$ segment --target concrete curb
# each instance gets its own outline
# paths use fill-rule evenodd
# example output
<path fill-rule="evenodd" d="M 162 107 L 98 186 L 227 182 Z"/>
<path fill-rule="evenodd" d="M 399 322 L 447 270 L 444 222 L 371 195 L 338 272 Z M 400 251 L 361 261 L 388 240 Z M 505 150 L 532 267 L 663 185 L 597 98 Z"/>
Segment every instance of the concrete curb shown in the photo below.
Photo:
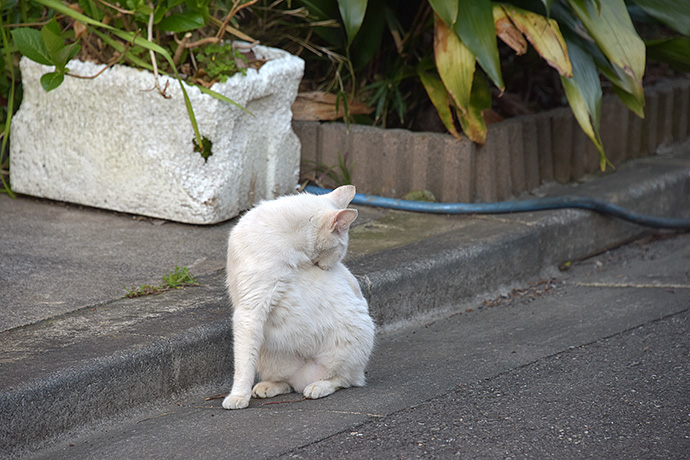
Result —
<path fill-rule="evenodd" d="M 170 398 L 201 385 L 211 385 L 219 391 L 227 390 L 232 373 L 230 309 L 221 272 L 201 279 L 202 287 L 169 292 L 160 296 L 118 300 L 94 309 L 88 308 L 0 335 L 0 346 L 13 347 L 24 357 L 4 365 L 0 402 L 0 452 L 16 455 L 68 431 Z M 586 212 L 568 210 L 503 216 L 457 218 L 461 229 L 418 239 L 412 243 L 352 258 L 348 264 L 361 281 L 377 323 L 387 328 L 441 314 L 468 301 L 535 280 L 562 262 L 578 259 L 619 244 L 647 231 L 643 228 Z M 651 214 L 689 217 L 690 156 L 679 157 L 659 157 L 642 160 L 613 174 L 580 186 L 576 192 L 581 195 L 593 195 Z"/>
<path fill-rule="evenodd" d="M 599 170 L 599 155 L 595 147 L 582 131 L 569 107 L 508 119 L 489 126 L 486 144 L 478 146 L 467 139 L 459 140 L 448 134 L 410 131 L 340 123 L 324 123 L 309 121 L 293 121 L 293 127 L 301 142 L 302 177 L 311 177 L 314 164 L 330 167 L 338 165 L 341 157 L 347 159 L 352 179 L 360 192 L 399 198 L 412 190 L 427 189 L 441 202 L 484 202 L 503 201 L 554 180 L 564 184 Z M 690 78 L 678 78 L 662 82 L 645 89 L 646 104 L 644 121 L 631 113 L 615 95 L 607 95 L 602 100 L 600 130 L 603 144 L 609 158 L 617 167 L 627 160 L 653 155 L 660 149 L 686 139 L 690 130 Z M 380 172 L 387 171 L 384 178 Z"/>

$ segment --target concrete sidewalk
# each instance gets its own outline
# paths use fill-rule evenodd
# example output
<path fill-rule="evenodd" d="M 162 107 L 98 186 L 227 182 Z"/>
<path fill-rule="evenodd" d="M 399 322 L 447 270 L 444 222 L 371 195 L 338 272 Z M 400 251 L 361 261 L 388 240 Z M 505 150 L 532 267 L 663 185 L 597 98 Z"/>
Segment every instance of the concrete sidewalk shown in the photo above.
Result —
<path fill-rule="evenodd" d="M 0 337 L 0 452 L 9 454 L 39 447 L 53 438 L 144 411 L 188 392 L 227 391 L 232 372 L 230 308 L 223 284 L 226 236 L 234 222 L 210 227 L 187 226 L 27 198 L 12 200 L 0 195 L 0 319 L 3 333 Z M 358 224 L 352 231 L 348 262 L 370 300 L 372 315 L 384 331 L 438 317 L 535 281 L 565 262 L 577 260 L 647 232 L 644 228 L 582 211 L 541 212 L 515 215 L 459 217 L 422 215 L 362 208 Z M 648 214 L 690 217 L 690 153 L 687 148 L 674 154 L 640 160 L 620 168 L 618 172 L 574 187 L 552 187 L 549 193 L 595 196 Z M 161 283 L 160 277 L 177 266 L 187 266 L 202 285 L 154 296 L 123 300 L 124 287 Z M 340 395 L 324 401 L 339 401 Z"/>

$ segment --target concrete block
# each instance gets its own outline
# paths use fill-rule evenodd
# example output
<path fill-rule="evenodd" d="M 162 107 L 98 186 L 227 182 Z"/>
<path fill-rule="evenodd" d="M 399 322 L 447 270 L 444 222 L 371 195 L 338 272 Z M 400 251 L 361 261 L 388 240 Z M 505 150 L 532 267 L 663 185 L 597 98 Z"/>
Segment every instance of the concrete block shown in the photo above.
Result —
<path fill-rule="evenodd" d="M 380 179 L 382 174 L 379 154 L 382 144 L 382 130 L 378 128 L 373 128 L 369 126 L 357 125 L 351 125 L 348 136 L 346 141 L 351 160 L 351 164 L 353 171 L 353 182 L 357 187 L 360 192 L 380 195 L 382 191 Z"/>
<path fill-rule="evenodd" d="M 487 137 L 487 148 L 493 149 L 496 160 L 496 171 L 495 175 L 497 196 L 497 201 L 503 201 L 509 199 L 512 195 L 512 188 L 511 156 L 514 152 L 515 146 L 511 145 L 509 129 L 510 123 L 497 123 L 489 127 L 489 131 Z"/>
<path fill-rule="evenodd" d="M 517 119 L 510 119 L 501 123 L 506 131 L 506 140 L 507 146 L 506 151 L 508 156 L 510 181 L 511 188 L 508 197 L 513 196 L 517 196 L 527 189 L 526 180 L 526 153 L 524 149 L 523 132 L 523 123 Z"/>
<path fill-rule="evenodd" d="M 379 144 L 382 148 L 382 157 L 383 161 L 382 168 L 383 174 L 379 175 L 390 197 L 401 198 L 411 190 L 411 180 L 412 171 L 410 171 L 411 157 L 409 150 L 409 146 L 414 135 L 410 131 L 398 129 L 384 129 L 382 136 L 383 144 Z"/>
<path fill-rule="evenodd" d="M 685 80 L 675 85 L 673 89 L 674 93 L 673 100 L 674 98 L 673 129 L 672 135 L 674 142 L 681 142 L 688 137 L 688 121 L 690 117 L 689 111 L 690 111 L 690 80 Z"/>
<path fill-rule="evenodd" d="M 552 140 L 553 164 L 553 176 L 555 180 L 561 183 L 566 183 L 570 181 L 571 173 L 572 150 L 573 126 L 573 116 L 569 109 L 558 109 L 553 112 L 552 119 L 552 131 L 553 135 Z"/>
<path fill-rule="evenodd" d="M 299 140 L 301 145 L 301 160 L 300 164 L 301 168 L 300 177 L 312 177 L 314 173 L 314 168 L 317 163 L 319 150 L 318 151 L 320 128 L 320 122 L 293 120 L 292 124 L 293 129 Z"/>
<path fill-rule="evenodd" d="M 551 121 L 552 113 L 543 113 L 534 116 L 535 123 L 537 128 L 538 154 L 540 181 L 543 182 L 554 181 L 553 158 L 553 152 L 552 139 L 553 135 Z"/>
<path fill-rule="evenodd" d="M 591 143 L 589 139 L 581 129 L 575 118 L 573 116 L 572 140 L 573 148 L 572 146 L 571 169 L 571 180 L 577 180 L 584 176 L 588 159 L 588 143 Z"/>
<path fill-rule="evenodd" d="M 522 129 L 523 151 L 525 162 L 525 186 L 527 191 L 531 191 L 540 185 L 539 169 L 538 132 L 536 120 L 533 116 L 525 116 L 522 120 Z"/>
<path fill-rule="evenodd" d="M 674 108 L 674 92 L 672 88 L 666 85 L 661 85 L 655 92 L 657 93 L 659 100 L 659 104 L 657 120 L 657 146 L 672 144 L 673 140 Z"/>
<path fill-rule="evenodd" d="M 496 148 L 497 140 L 489 134 L 487 141 L 484 145 L 478 145 L 475 152 L 476 176 L 476 185 L 474 201 L 481 202 L 493 202 L 498 200 L 497 173 L 497 169 Z"/>
<path fill-rule="evenodd" d="M 410 175 L 409 186 L 410 190 L 419 190 L 426 189 L 433 192 L 429 187 L 438 182 L 429 177 L 428 173 L 429 169 L 429 163 L 438 159 L 440 152 L 431 150 L 428 139 L 427 133 L 415 133 L 409 140 L 407 147 L 409 155 L 408 174 Z"/>
<path fill-rule="evenodd" d="M 643 151 L 642 140 L 643 120 L 634 113 L 629 113 L 628 134 L 628 153 L 630 158 L 638 158 L 644 156 Z"/>
<path fill-rule="evenodd" d="M 436 136 L 443 140 L 442 149 L 437 157 L 440 168 L 441 187 L 440 194 L 435 196 L 440 200 L 447 202 L 471 202 L 474 195 L 476 180 L 475 151 L 475 144 L 466 138 L 459 140 L 449 135 L 431 135 Z"/>
<path fill-rule="evenodd" d="M 213 143 L 213 154 L 206 162 L 193 148 L 193 131 L 178 81 L 161 76 L 160 85 L 167 88 L 168 99 L 149 89 L 153 86 L 153 74 L 124 66 L 115 66 L 94 79 L 88 80 L 67 77 L 61 87 L 46 93 L 39 84 L 41 75 L 53 69 L 23 58 L 20 62 L 25 96 L 12 124 L 11 179 L 15 192 L 188 223 L 209 224 L 229 219 L 259 200 L 294 192 L 298 180 L 300 145 L 291 125 L 291 109 L 304 68 L 304 61 L 281 50 L 257 46 L 253 49 L 258 57 L 269 59 L 259 70 L 249 69 L 247 76 L 237 75 L 213 86 L 214 90 L 247 108 L 253 115 L 204 94 L 196 87 L 186 87 L 202 134 Z M 94 75 L 104 66 L 74 60 L 68 64 L 71 74 Z"/>
<path fill-rule="evenodd" d="M 626 106 L 615 95 L 607 95 L 602 100 L 601 111 L 600 132 L 604 149 L 608 158 L 613 164 L 617 166 L 623 163 L 628 155 L 627 150 L 628 114 L 629 112 Z"/>
<path fill-rule="evenodd" d="M 657 121 L 659 109 L 659 98 L 655 91 L 649 91 L 645 97 L 646 101 L 645 108 L 645 117 L 642 128 L 641 137 L 641 155 L 653 155 L 656 151 L 658 143 L 657 142 Z"/>
<path fill-rule="evenodd" d="M 350 165 L 355 161 L 352 154 L 346 146 L 346 141 L 348 133 L 346 125 L 341 123 L 324 123 L 320 125 L 319 143 L 318 166 L 321 168 L 332 168 L 337 169 L 339 164 L 339 157 L 345 158 Z M 332 186 L 333 184 L 327 183 L 326 185 Z"/>

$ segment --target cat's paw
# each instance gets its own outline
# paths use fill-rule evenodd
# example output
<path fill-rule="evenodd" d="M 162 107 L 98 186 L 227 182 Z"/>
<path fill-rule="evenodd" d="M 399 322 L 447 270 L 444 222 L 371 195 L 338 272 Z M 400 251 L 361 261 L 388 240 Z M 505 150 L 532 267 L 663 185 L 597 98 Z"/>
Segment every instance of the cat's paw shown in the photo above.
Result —
<path fill-rule="evenodd" d="M 326 380 L 321 380 L 312 383 L 306 386 L 303 393 L 306 398 L 312 399 L 316 399 L 324 397 L 329 395 L 335 392 L 338 388 L 333 382 Z"/>
<path fill-rule="evenodd" d="M 222 404 L 223 408 L 228 409 L 242 409 L 247 407 L 249 403 L 250 397 L 249 395 L 238 395 L 230 394 L 224 399 Z"/>
<path fill-rule="evenodd" d="M 287 382 L 282 382 L 262 381 L 255 385 L 252 391 L 253 396 L 259 398 L 270 398 L 282 394 L 291 392 L 292 390 L 291 386 Z"/>

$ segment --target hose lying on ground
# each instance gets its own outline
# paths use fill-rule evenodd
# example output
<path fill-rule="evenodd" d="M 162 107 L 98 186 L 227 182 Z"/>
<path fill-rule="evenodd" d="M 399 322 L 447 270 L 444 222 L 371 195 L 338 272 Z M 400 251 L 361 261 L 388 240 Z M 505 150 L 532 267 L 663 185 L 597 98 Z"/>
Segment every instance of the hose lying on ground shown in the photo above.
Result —
<path fill-rule="evenodd" d="M 641 225 L 655 228 L 678 229 L 690 229 L 690 218 L 672 218 L 643 215 L 605 201 L 587 197 L 569 196 L 549 197 L 527 200 L 490 203 L 440 203 L 404 200 L 357 193 L 351 203 L 358 205 L 364 205 L 408 211 L 443 214 L 496 214 L 526 212 L 572 208 L 583 209 L 597 212 L 605 215 L 609 215 Z M 305 191 L 314 194 L 325 194 L 331 190 L 307 184 Z"/>

